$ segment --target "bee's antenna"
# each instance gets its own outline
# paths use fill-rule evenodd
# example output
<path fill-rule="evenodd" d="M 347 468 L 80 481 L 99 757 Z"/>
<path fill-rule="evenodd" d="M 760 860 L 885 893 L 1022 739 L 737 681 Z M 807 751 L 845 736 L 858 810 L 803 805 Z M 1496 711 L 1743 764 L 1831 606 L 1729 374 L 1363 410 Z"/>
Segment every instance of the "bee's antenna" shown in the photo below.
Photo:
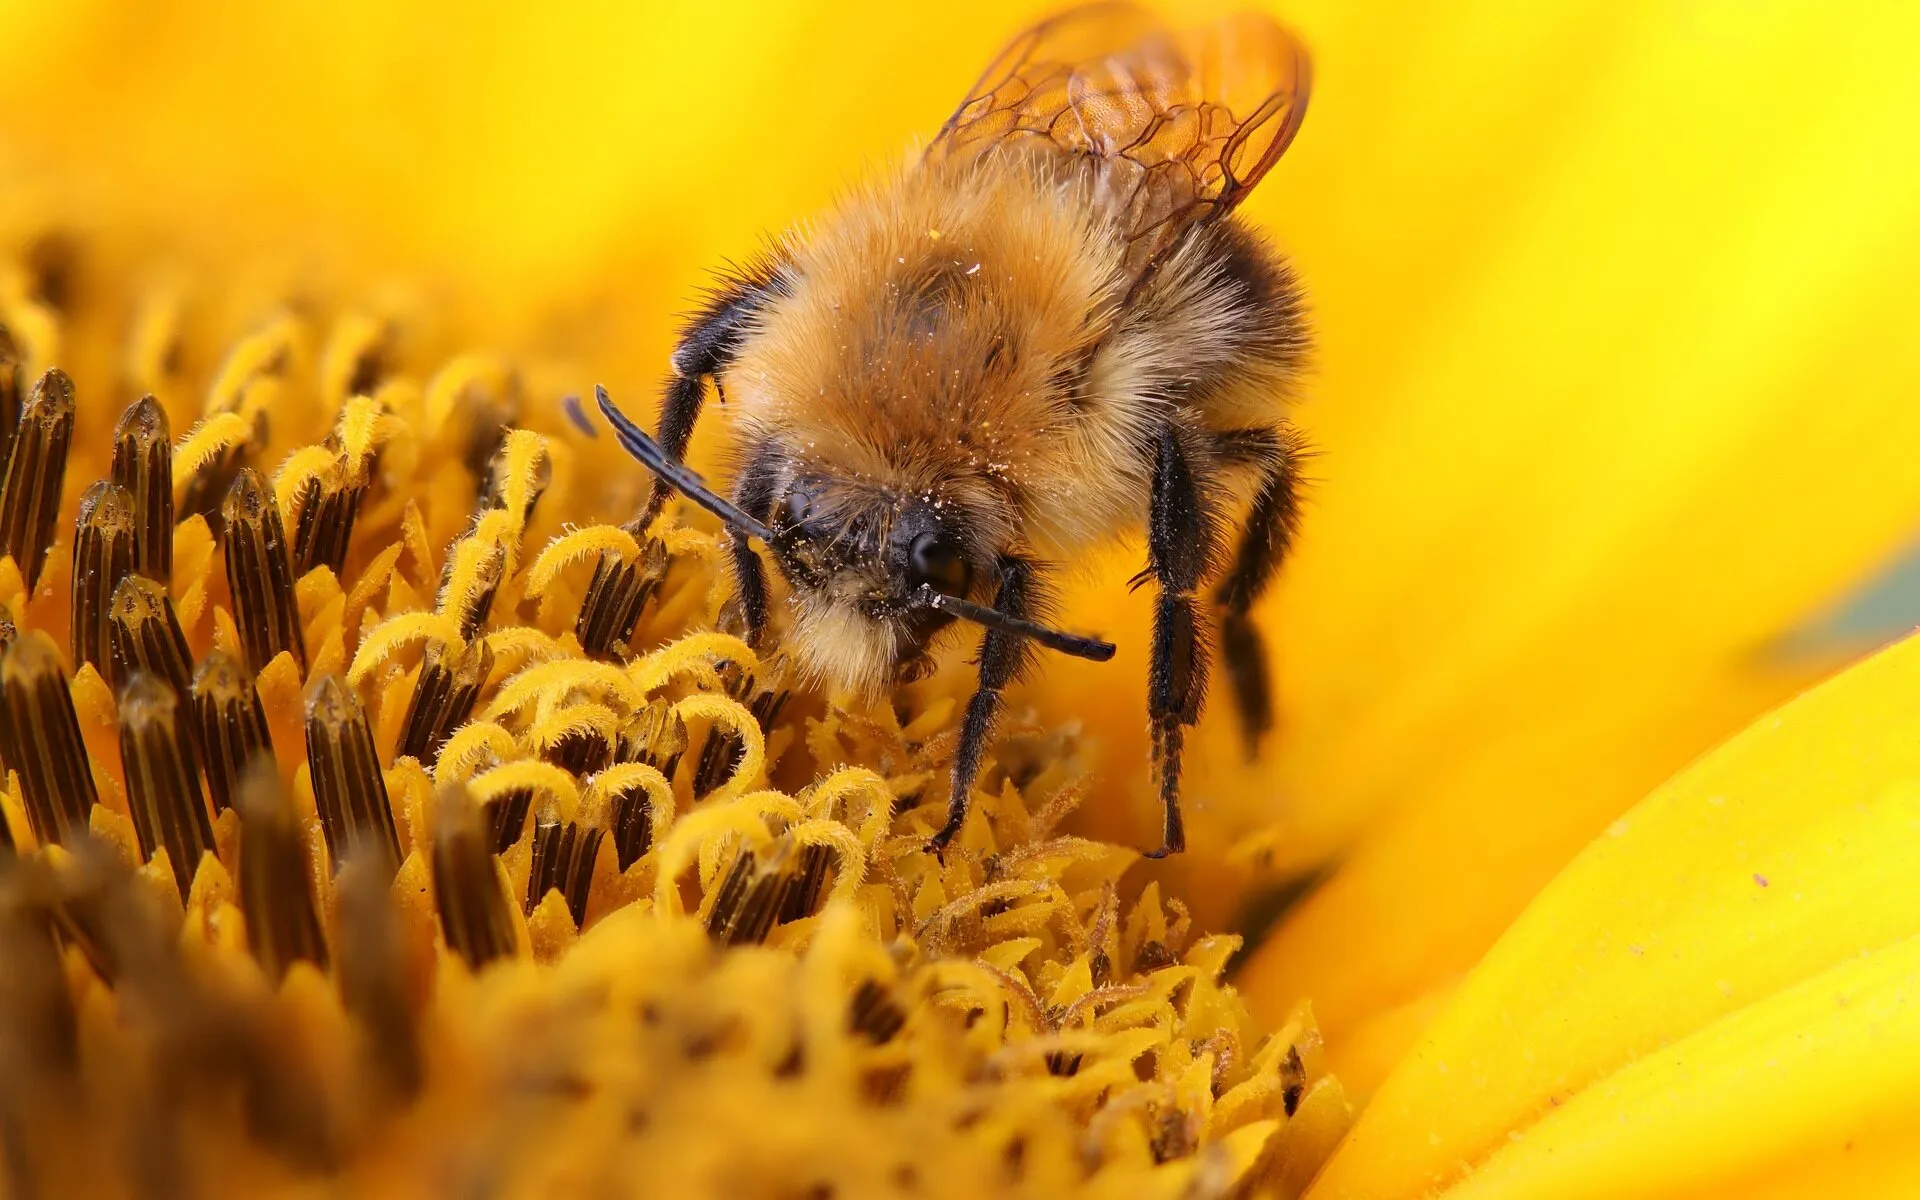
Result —
<path fill-rule="evenodd" d="M 988 628 L 1027 637 L 1051 649 L 1076 657 L 1098 662 L 1109 661 L 1116 652 L 1115 644 L 1100 639 L 1066 633 L 940 592 L 930 586 L 923 585 L 913 598 L 916 605 L 935 609 Z"/>
<path fill-rule="evenodd" d="M 596 399 L 601 412 L 613 427 L 618 441 L 627 452 L 662 480 L 733 528 L 771 544 L 777 540 L 774 531 L 710 489 L 696 473 L 681 463 L 670 459 L 659 444 L 613 405 L 604 386 L 596 386 Z"/>

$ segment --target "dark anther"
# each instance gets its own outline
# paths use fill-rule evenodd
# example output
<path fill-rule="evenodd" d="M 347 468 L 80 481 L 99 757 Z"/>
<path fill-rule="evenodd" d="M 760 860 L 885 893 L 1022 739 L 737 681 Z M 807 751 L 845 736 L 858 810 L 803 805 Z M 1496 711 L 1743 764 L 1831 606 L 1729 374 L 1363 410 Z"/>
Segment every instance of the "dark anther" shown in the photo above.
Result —
<path fill-rule="evenodd" d="M 392 1088 L 396 1099 L 410 1098 L 420 1090 L 424 1071 L 417 1029 L 417 1017 L 397 915 L 390 896 L 391 875 L 369 859 L 348 864 L 334 879 L 340 923 L 336 973 L 343 1006 L 365 1033 L 369 1063 Z"/>
<path fill-rule="evenodd" d="M 331 467 L 305 485 L 301 492 L 293 546 L 295 573 L 302 576 L 317 566 L 328 566 L 337 577 L 343 570 L 356 517 L 367 486 L 344 452 Z"/>
<path fill-rule="evenodd" d="M 783 660 L 776 658 L 762 665 L 758 679 L 754 674 L 734 670 L 728 681 L 728 692 L 751 711 L 764 736 L 770 730 L 789 697 Z M 696 798 L 703 797 L 720 786 L 737 767 L 743 750 L 738 737 L 730 732 L 717 729 L 710 733 L 702 749 L 693 781 L 693 793 Z"/>
<path fill-rule="evenodd" d="M 1283 1109 L 1289 1118 L 1295 1114 L 1306 1087 L 1306 1073 L 1304 1064 L 1297 1047 L 1289 1046 L 1286 1058 L 1282 1061 L 1280 1075 L 1282 1086 Z"/>
<path fill-rule="evenodd" d="M 891 1040 L 905 1024 L 905 1012 L 892 997 L 888 988 L 876 980 L 868 978 L 858 986 L 850 1000 L 848 1016 L 848 1030 L 861 1034 L 874 1044 L 883 1044 Z"/>
<path fill-rule="evenodd" d="M 190 694 L 192 658 L 168 593 L 162 585 L 139 575 L 127 575 L 114 589 L 108 607 L 109 678 L 116 689 L 124 687 L 133 672 L 141 669 L 162 677 L 181 697 Z"/>
<path fill-rule="evenodd" d="M 51 908 L 58 886 L 45 862 L 16 862 L 0 868 L 0 960 L 7 964 L 6 986 L 0 989 L 0 1061 L 6 1062 L 10 1093 L 17 1096 L 65 1092 L 76 1081 L 80 1063 L 78 1025 L 73 999 L 54 934 Z M 10 1159 L 27 1148 L 16 1144 L 8 1149 Z"/>
<path fill-rule="evenodd" d="M 0 758 L 18 775 L 29 823 L 40 844 L 64 843 L 87 829 L 90 812 L 97 798 L 87 752 L 80 733 L 63 666 L 54 644 L 43 632 L 28 631 L 15 638 L 0 663 Z"/>
<path fill-rule="evenodd" d="M 166 584 L 171 578 L 174 519 L 171 434 L 166 414 L 154 397 L 149 395 L 129 407 L 116 425 L 111 478 L 131 495 L 136 514 L 137 539 L 134 566 L 140 573 Z"/>
<path fill-rule="evenodd" d="M 110 602 L 117 585 L 133 571 L 137 550 L 137 516 L 133 496 L 123 487 L 106 479 L 94 482 L 82 496 L 76 518 L 71 591 L 70 628 L 74 664 L 91 663 L 104 675 L 110 673 L 108 618 Z"/>
<path fill-rule="evenodd" d="M 601 829 L 581 826 L 574 822 L 542 821 L 536 824 L 524 911 L 530 914 L 549 890 L 561 892 L 577 929 L 584 926 L 595 861 L 604 833 Z"/>
<path fill-rule="evenodd" d="M 272 751 L 264 710 L 248 671 L 235 659 L 219 649 L 212 650 L 194 674 L 192 697 L 207 783 L 216 815 L 230 806 L 248 764 L 258 755 L 271 755 Z"/>
<path fill-rule="evenodd" d="M 490 838 L 490 845 L 493 853 L 503 854 L 518 842 L 524 831 L 534 792 L 529 788 L 515 788 L 498 795 L 483 806 L 483 824 Z"/>
<path fill-rule="evenodd" d="M 165 679 L 140 669 L 130 674 L 119 695 L 120 744 L 130 808 L 143 857 L 150 860 L 161 848 L 166 851 L 182 900 L 187 897 L 202 854 L 214 849 L 213 835 L 180 696 Z"/>
<path fill-rule="evenodd" d="M 618 658 L 630 640 L 645 605 L 656 592 L 666 572 L 668 557 L 664 543 L 657 539 L 647 539 L 638 562 L 629 564 L 616 554 L 603 554 L 597 563 L 576 623 L 576 634 L 585 653 L 596 658 Z"/>
<path fill-rule="evenodd" d="M 245 467 L 236 474 L 223 504 L 226 572 L 247 665 L 258 673 L 279 653 L 287 650 L 304 669 L 305 653 L 293 584 L 292 564 L 279 510 L 271 491 L 257 471 Z"/>
<path fill-rule="evenodd" d="M 782 836 L 767 850 L 764 863 L 752 850 L 741 848 L 718 891 L 706 921 L 709 936 L 719 945 L 762 944 L 776 924 L 795 879 L 794 842 Z"/>
<path fill-rule="evenodd" d="M 308 872 L 308 854 L 300 826 L 283 791 L 271 759 L 263 756 L 248 764 L 239 784 L 238 805 L 242 818 L 239 870 L 239 896 L 251 951 L 268 978 L 279 981 L 294 961 L 305 960 L 325 969 L 329 959 Z"/>
<path fill-rule="evenodd" d="M 68 376 L 57 368 L 48 370 L 34 386 L 21 414 L 6 468 L 4 484 L 0 484 L 0 553 L 13 556 L 30 591 L 36 586 L 53 539 L 75 417 L 74 387 Z"/>
<path fill-rule="evenodd" d="M 426 644 L 416 686 L 410 701 L 397 754 L 416 758 L 423 766 L 432 767 L 450 735 L 470 717 L 479 692 L 492 669 L 493 653 L 484 640 L 476 640 L 455 651 L 436 638 Z"/>
<path fill-rule="evenodd" d="M 18 348 L 10 332 L 4 325 L 0 325 L 0 480 L 4 480 L 21 417 L 21 405 L 24 392 L 24 368 Z"/>
<path fill-rule="evenodd" d="M 671 779 L 675 764 L 688 747 L 689 739 L 685 725 L 672 704 L 665 700 L 653 700 L 629 719 L 621 731 L 618 761 L 642 763 L 653 766 Z"/>
<path fill-rule="evenodd" d="M 507 898 L 501 887 L 479 810 L 460 788 L 443 788 L 438 797 L 438 817 L 432 856 L 432 874 L 435 899 L 446 944 L 475 970 L 495 959 L 511 955 L 515 949 L 515 935 Z"/>
<path fill-rule="evenodd" d="M 362 705 L 351 689 L 337 675 L 323 677 L 308 695 L 306 717 L 307 753 L 319 819 L 330 859 L 336 873 L 344 862 L 364 854 L 382 861 L 388 878 L 400 863 L 400 847 L 380 763 Z"/>

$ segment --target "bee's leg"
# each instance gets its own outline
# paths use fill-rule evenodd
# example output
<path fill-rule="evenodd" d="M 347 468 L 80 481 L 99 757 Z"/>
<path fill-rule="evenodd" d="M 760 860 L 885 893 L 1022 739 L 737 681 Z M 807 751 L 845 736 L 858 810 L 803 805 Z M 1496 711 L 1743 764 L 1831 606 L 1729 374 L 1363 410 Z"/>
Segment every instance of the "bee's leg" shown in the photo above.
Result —
<path fill-rule="evenodd" d="M 730 364 L 746 335 L 751 319 L 781 288 L 773 264 L 767 264 L 752 274 L 727 280 L 685 327 L 671 357 L 672 375 L 666 383 L 656 439 L 672 460 L 682 461 L 702 407 L 705 377 L 717 375 Z M 626 528 L 636 533 L 645 529 L 662 509 L 673 488 L 657 477 L 646 505 Z"/>
<path fill-rule="evenodd" d="M 1252 755 L 1273 723 L 1273 702 L 1265 648 L 1259 631 L 1251 619 L 1251 609 L 1278 573 L 1297 531 L 1299 520 L 1299 465 L 1305 451 L 1297 435 L 1288 429 L 1250 431 L 1222 439 L 1225 453 L 1258 466 L 1259 482 L 1233 562 L 1215 595 L 1222 608 L 1221 655 L 1231 685 L 1248 754 Z"/>
<path fill-rule="evenodd" d="M 967 815 L 971 791 L 978 774 L 1001 704 L 1003 690 L 1023 673 L 1031 659 L 1031 648 L 1026 637 L 991 629 L 985 634 L 978 660 L 978 686 L 965 711 L 952 770 L 948 817 L 944 826 L 929 840 L 929 848 L 939 855 L 960 830 Z M 1030 618 L 1039 601 L 1039 585 L 1033 565 L 1024 559 L 1005 557 L 1000 562 L 1000 580 L 993 607 L 1015 618 Z"/>
<path fill-rule="evenodd" d="M 748 643 L 757 650 L 762 647 L 769 618 L 769 602 L 765 564 L 751 546 L 749 537 L 737 529 L 728 528 L 730 556 L 743 615 L 748 629 Z M 771 446 L 765 446 L 750 458 L 736 480 L 732 499 L 741 510 L 758 519 L 766 520 L 773 504 L 778 456 Z"/>
<path fill-rule="evenodd" d="M 1147 857 L 1158 858 L 1184 850 L 1185 837 L 1178 798 L 1185 727 L 1197 721 L 1206 686 L 1207 654 L 1195 591 L 1213 553 L 1218 522 L 1207 498 L 1216 490 L 1197 474 L 1179 428 L 1171 423 L 1162 427 L 1156 447 L 1148 526 L 1149 570 L 1159 584 L 1149 676 L 1149 708 L 1153 758 L 1163 806 L 1163 845 Z"/>

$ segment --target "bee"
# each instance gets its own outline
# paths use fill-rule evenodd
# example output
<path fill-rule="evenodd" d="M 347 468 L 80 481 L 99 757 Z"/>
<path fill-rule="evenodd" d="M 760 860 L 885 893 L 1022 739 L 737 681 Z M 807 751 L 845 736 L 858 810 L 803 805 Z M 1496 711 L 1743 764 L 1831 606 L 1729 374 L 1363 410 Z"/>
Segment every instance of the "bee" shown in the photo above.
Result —
<path fill-rule="evenodd" d="M 1303 443 L 1284 415 L 1309 347 L 1302 297 L 1290 267 L 1233 213 L 1292 142 L 1306 110 L 1310 62 L 1298 40 L 1268 18 L 1247 13 L 1194 32 L 1170 30 L 1131 4 L 1097 4 L 1067 11 L 1016 36 L 907 169 L 858 191 L 804 235 L 790 235 L 758 261 L 728 273 L 679 335 L 654 437 L 597 395 L 623 446 L 657 477 L 635 527 L 644 527 L 677 490 L 725 524 L 749 641 L 763 643 L 774 613 L 760 542 L 787 583 L 785 649 L 813 680 L 875 690 L 927 669 L 929 646 L 956 621 L 982 627 L 976 686 L 960 723 L 946 822 L 928 845 L 940 853 L 960 829 L 1007 688 L 1027 669 L 1034 646 L 1104 662 L 1115 646 L 1047 625 L 1050 566 L 1145 525 L 1146 567 L 1132 583 L 1156 585 L 1148 705 L 1151 761 L 1165 818 L 1159 857 L 1184 849 L 1179 783 L 1184 732 L 1201 713 L 1211 641 L 1202 588 L 1212 583 L 1222 657 L 1250 747 L 1273 721 L 1264 648 L 1249 615 L 1295 538 Z M 731 495 L 715 492 L 682 462 L 710 379 L 731 420 Z"/>

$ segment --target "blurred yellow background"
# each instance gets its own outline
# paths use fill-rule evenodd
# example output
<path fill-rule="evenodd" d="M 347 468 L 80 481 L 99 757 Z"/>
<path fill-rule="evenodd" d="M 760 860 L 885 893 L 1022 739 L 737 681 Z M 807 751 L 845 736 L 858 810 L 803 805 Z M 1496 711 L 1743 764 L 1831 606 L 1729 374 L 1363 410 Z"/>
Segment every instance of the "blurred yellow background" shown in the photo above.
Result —
<path fill-rule="evenodd" d="M 1224 710 L 1205 725 L 1191 785 L 1194 852 L 1165 870 L 1209 926 L 1228 924 L 1251 893 L 1304 872 L 1327 881 L 1286 914 L 1243 978 L 1272 1015 L 1311 995 L 1343 1071 L 1362 1093 L 1522 906 L 1577 848 L 1669 772 L 1858 646 L 1783 657 L 1776 646 L 1894 556 L 1920 523 L 1920 351 L 1908 288 L 1920 269 L 1920 77 L 1911 69 L 1920 11 L 1900 4 L 1474 0 L 1453 4 L 1301 0 L 1276 9 L 1315 52 L 1316 92 L 1299 141 L 1244 211 L 1298 263 L 1315 311 L 1321 354 L 1298 418 L 1320 450 L 1304 544 L 1268 614 L 1281 680 L 1283 736 L 1258 763 L 1242 763 Z M 173 259 L 201 280 L 265 262 L 432 312 L 458 339 L 557 362 L 570 387 L 651 393 L 673 329 L 708 268 L 820 209 L 855 172 L 893 164 L 941 121 L 999 44 L 1045 7 L 994 0 L 934 7 L 857 2 L 521 5 L 11 3 L 0 8 L 0 230 L 19 237 L 56 212 L 63 223 Z M 1144 600 L 1117 587 L 1139 556 L 1131 548 L 1084 574 L 1069 612 L 1123 644 L 1111 667 L 1051 661 L 1035 697 L 1086 724 L 1106 755 L 1095 828 L 1142 845 L 1153 835 L 1144 747 Z"/>

